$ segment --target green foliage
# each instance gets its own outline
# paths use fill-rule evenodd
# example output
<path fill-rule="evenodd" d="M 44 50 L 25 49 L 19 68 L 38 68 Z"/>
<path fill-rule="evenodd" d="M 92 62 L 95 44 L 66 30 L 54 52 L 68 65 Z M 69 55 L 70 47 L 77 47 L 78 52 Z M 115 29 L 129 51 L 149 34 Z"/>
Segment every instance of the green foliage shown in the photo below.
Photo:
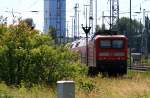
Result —
<path fill-rule="evenodd" d="M 125 34 L 132 36 L 130 35 L 134 35 L 140 33 L 141 33 L 141 31 L 143 28 L 143 26 L 139 21 L 135 20 L 131 20 L 131 34 L 130 31 L 130 19 L 126 17 L 122 17 L 121 20 L 120 18 L 118 23 L 117 23 L 119 27 L 119 31 L 123 32 L 121 33 L 127 33 Z"/>
<path fill-rule="evenodd" d="M 49 75 L 50 77 L 49 76 L 49 81 L 53 81 L 56 82 L 57 80 L 66 79 L 73 79 L 78 76 L 83 75 L 85 75 L 87 72 L 87 67 L 83 65 L 82 67 L 78 60 L 77 58 L 78 58 L 76 54 L 69 52 L 67 51 L 69 50 L 63 47 L 60 47 L 56 49 L 56 53 L 57 51 L 55 58 L 53 59 L 58 60 L 60 61 L 55 61 L 55 67 L 53 67 L 53 71 L 52 69 Z"/>
<path fill-rule="evenodd" d="M 22 80 L 21 82 L 18 89 L 19 93 L 23 94 L 24 93 L 28 90 L 25 88 L 25 84 Z"/>
<path fill-rule="evenodd" d="M 80 89 L 84 90 L 86 92 L 90 92 L 94 90 L 95 88 L 96 90 L 96 83 L 94 81 L 90 80 L 86 80 L 86 81 L 82 79 L 80 79 L 79 84 L 78 84 Z"/>
<path fill-rule="evenodd" d="M 142 72 L 131 70 L 128 71 L 128 76 L 131 77 L 143 79 L 141 78 L 149 78 L 150 74 L 150 72 L 148 71 Z"/>
<path fill-rule="evenodd" d="M 49 27 L 49 29 L 47 33 L 48 33 L 48 36 L 49 34 L 52 38 L 53 39 L 55 40 L 57 36 L 56 35 L 56 29 L 52 27 Z"/>
<path fill-rule="evenodd" d="M 121 34 L 123 34 L 127 36 L 129 41 L 129 46 L 133 48 L 139 48 L 141 39 L 140 37 L 142 33 L 143 26 L 139 21 L 135 20 L 131 20 L 131 32 L 130 29 L 130 19 L 126 17 L 122 17 L 122 19 L 121 17 L 116 25 L 118 25 L 118 29 L 120 33 L 121 31 Z"/>
<path fill-rule="evenodd" d="M 62 46 L 55 46 L 54 48 L 53 42 L 51 36 L 40 34 L 39 31 L 29 28 L 26 23 L 20 22 L 19 25 L 10 25 L 5 32 L 1 33 L 0 34 L 1 39 L 0 40 L 0 80 L 4 81 L 8 84 L 20 84 L 22 80 L 23 81 L 29 85 L 41 83 L 45 82 L 50 83 L 58 81 L 56 80 L 65 79 L 71 79 L 77 76 L 78 75 L 86 74 L 86 67 L 81 67 L 76 55 L 73 53 L 69 52 L 69 50 Z"/>
<path fill-rule="evenodd" d="M 5 84 L 4 82 L 0 82 L 0 98 L 16 98 L 10 94 L 9 95 L 8 88 Z"/>
<path fill-rule="evenodd" d="M 0 98 L 16 98 L 8 94 L 2 93 L 0 91 Z"/>
<path fill-rule="evenodd" d="M 32 18 L 28 18 L 24 20 L 23 20 L 27 25 L 29 28 L 34 29 L 35 25 Z"/>
<path fill-rule="evenodd" d="M 145 93 L 145 94 L 139 97 L 140 98 L 149 98 L 150 97 L 150 93 Z"/>

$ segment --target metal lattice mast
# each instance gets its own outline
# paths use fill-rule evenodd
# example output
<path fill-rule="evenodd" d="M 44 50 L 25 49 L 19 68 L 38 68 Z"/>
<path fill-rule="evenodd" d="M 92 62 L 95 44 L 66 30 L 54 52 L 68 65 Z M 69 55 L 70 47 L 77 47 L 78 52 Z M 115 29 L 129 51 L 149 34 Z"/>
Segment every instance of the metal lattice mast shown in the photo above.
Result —
<path fill-rule="evenodd" d="M 77 28 L 78 30 L 77 26 L 78 18 L 77 12 L 78 13 L 79 4 L 77 3 L 76 3 L 74 8 L 75 10 L 75 16 L 74 14 L 75 18 L 75 19 L 74 23 L 75 21 L 74 26 L 74 39 L 76 40 L 78 37 Z"/>
<path fill-rule="evenodd" d="M 89 25 L 91 28 L 90 34 L 91 33 L 93 33 L 93 0 L 90 0 L 90 5 L 89 18 Z"/>
<path fill-rule="evenodd" d="M 114 28 L 114 26 L 119 20 L 119 0 L 112 0 L 112 23 L 113 29 L 117 29 L 118 28 L 117 24 Z"/>

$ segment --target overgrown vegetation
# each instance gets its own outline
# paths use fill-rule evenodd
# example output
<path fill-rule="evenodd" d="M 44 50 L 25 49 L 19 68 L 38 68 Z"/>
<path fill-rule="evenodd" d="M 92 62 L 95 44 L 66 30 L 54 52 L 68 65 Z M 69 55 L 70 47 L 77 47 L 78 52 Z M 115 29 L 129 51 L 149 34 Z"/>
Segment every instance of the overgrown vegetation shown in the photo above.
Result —
<path fill-rule="evenodd" d="M 21 22 L 17 25 L 12 25 L 8 26 L 5 24 L 0 24 L 0 98 L 56 98 L 56 89 L 52 87 L 56 85 L 47 85 L 50 84 L 55 84 L 57 80 L 74 80 L 76 85 L 76 98 L 136 98 L 150 98 L 150 79 L 149 77 L 150 73 L 145 73 L 129 72 L 129 75 L 122 78 L 102 78 L 101 75 L 96 77 L 91 78 L 86 76 L 87 72 L 87 66 L 81 65 L 76 54 L 69 52 L 69 50 L 63 46 L 54 45 L 54 41 L 50 35 L 42 34 L 38 31 L 30 27 L 23 22 Z"/>
<path fill-rule="evenodd" d="M 46 83 L 51 84 L 49 83 L 54 83 L 58 80 L 65 79 L 73 79 L 77 76 L 86 74 L 86 70 L 88 69 L 84 66 L 81 67 L 81 66 L 77 58 L 77 55 L 73 53 L 68 51 L 68 49 L 62 46 L 55 46 L 51 37 L 45 34 L 40 34 L 40 32 L 34 29 L 29 27 L 26 23 L 22 22 L 21 22 L 17 25 L 12 25 L 8 26 L 4 25 L 5 24 L 0 25 L 0 81 L 5 81 L 7 85 L 8 84 L 20 84 L 22 80 L 28 86 L 32 86 L 32 84 L 39 84 Z"/>
<path fill-rule="evenodd" d="M 150 77 L 150 72 L 145 72 L 129 71 L 127 76 L 114 78 L 113 77 L 111 78 L 103 77 L 100 75 L 96 77 L 86 77 L 88 76 L 79 77 L 75 80 L 76 88 L 75 93 L 76 93 L 75 97 L 78 98 L 149 98 L 150 96 L 150 80 L 149 75 Z M 17 87 L 9 86 L 9 87 L 4 84 L 5 83 L 0 83 L 0 98 L 56 98 L 57 96 L 57 90 L 52 88 L 51 86 L 38 85 L 36 84 L 34 85 L 30 88 L 25 88 L 25 86 L 24 82 L 21 82 L 20 86 L 16 88 Z M 4 97 L 1 96 L 6 96 Z"/>

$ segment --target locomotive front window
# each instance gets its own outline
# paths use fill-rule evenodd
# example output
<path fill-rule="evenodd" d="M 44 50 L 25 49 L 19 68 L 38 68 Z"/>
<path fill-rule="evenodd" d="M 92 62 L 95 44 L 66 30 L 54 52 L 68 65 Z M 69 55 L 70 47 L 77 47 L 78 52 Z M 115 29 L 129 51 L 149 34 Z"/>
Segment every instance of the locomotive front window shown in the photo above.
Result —
<path fill-rule="evenodd" d="M 103 48 L 111 48 L 111 41 L 109 40 L 101 40 L 100 43 L 100 47 Z"/>
<path fill-rule="evenodd" d="M 123 48 L 123 40 L 112 40 L 112 48 Z"/>

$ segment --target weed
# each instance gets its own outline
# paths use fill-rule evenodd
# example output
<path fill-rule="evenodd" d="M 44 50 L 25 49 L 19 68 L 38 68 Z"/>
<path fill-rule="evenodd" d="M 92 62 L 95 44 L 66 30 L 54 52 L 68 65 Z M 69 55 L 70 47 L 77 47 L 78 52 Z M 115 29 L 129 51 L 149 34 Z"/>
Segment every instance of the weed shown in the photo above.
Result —
<path fill-rule="evenodd" d="M 89 92 L 93 91 L 96 87 L 95 83 L 92 81 L 88 80 L 84 81 L 86 80 L 83 80 L 79 82 L 79 88 L 85 91 L 85 92 Z"/>

